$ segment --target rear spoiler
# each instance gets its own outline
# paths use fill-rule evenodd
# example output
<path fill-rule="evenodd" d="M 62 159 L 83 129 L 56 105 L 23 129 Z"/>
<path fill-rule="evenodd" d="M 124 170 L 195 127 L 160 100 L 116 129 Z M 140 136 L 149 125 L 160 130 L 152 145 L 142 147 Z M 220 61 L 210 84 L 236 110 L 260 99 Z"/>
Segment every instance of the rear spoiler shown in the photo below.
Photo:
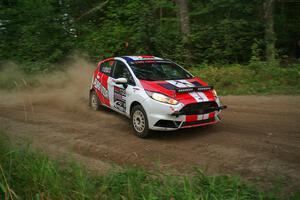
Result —
<path fill-rule="evenodd" d="M 179 88 L 175 89 L 176 94 L 177 93 L 181 93 L 194 92 L 200 92 L 210 90 L 214 89 L 213 88 L 213 86 L 197 86 L 195 87 L 191 87 Z"/>

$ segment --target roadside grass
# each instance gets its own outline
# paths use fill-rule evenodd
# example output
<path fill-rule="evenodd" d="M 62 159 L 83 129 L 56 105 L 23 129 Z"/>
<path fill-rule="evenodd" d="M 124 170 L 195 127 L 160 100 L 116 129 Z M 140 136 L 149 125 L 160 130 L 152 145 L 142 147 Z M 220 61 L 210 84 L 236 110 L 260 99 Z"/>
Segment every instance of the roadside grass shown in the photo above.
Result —
<path fill-rule="evenodd" d="M 37 80 L 35 75 L 25 73 L 25 72 L 17 68 L 15 64 L 11 63 L 7 63 L 5 64 L 5 68 L 2 69 L 1 66 L 1 62 L 0 65 L 0 89 L 11 91 L 10 90 L 18 89 L 22 89 L 28 87 L 33 87 L 37 85 L 38 84 L 38 80 Z"/>
<path fill-rule="evenodd" d="M 195 169 L 194 177 L 169 175 L 158 171 L 151 172 L 138 168 L 128 167 L 123 169 L 113 170 L 101 176 L 89 173 L 86 169 L 74 162 L 64 162 L 63 164 L 56 160 L 51 159 L 43 153 L 33 150 L 30 146 L 16 147 L 10 143 L 10 141 L 3 131 L 0 134 L 0 199 L 105 199 L 139 199 L 143 200 L 174 199 L 194 200 L 195 199 L 208 200 L 213 199 L 217 200 L 224 199 L 266 199 L 270 200 L 289 199 L 293 200 L 299 198 L 296 194 L 283 196 L 279 187 L 274 190 L 266 191 L 259 190 L 256 186 L 241 181 L 238 177 L 234 177 L 222 175 L 218 176 L 207 176 L 201 170 Z"/>
<path fill-rule="evenodd" d="M 286 67 L 281 67 L 277 65 L 271 65 L 264 62 L 254 62 L 248 65 L 239 65 L 237 64 L 225 66 L 212 66 L 202 65 L 196 68 L 192 68 L 192 73 L 197 76 L 201 78 L 209 84 L 214 86 L 219 94 L 224 95 L 240 95 L 263 94 L 288 94 L 295 95 L 300 94 L 300 64 L 296 64 Z"/>

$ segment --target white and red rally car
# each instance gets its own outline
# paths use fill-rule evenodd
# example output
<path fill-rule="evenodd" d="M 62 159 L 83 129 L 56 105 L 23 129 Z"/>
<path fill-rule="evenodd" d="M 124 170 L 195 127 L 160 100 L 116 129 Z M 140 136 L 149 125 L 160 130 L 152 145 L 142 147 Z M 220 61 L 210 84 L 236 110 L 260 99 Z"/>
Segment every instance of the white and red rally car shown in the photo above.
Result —
<path fill-rule="evenodd" d="M 219 121 L 218 115 L 222 109 L 226 108 L 226 106 L 221 106 L 220 101 L 215 90 L 206 83 L 183 68 L 171 61 L 152 56 L 126 56 L 110 58 L 99 62 L 98 66 L 94 73 L 90 91 L 90 106 L 95 110 L 99 110 L 100 106 L 105 106 L 125 115 L 131 119 L 131 124 L 136 135 L 140 137 L 146 137 L 150 134 L 149 130 L 173 130 L 213 124 Z"/>

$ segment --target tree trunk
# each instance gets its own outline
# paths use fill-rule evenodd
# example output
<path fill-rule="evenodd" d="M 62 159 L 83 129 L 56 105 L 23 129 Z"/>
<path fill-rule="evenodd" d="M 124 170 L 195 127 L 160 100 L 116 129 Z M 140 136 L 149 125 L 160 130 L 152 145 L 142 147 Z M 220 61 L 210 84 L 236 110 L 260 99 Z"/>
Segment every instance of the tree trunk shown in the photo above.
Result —
<path fill-rule="evenodd" d="M 181 31 L 184 35 L 185 36 L 189 34 L 190 34 L 190 25 L 188 13 L 189 13 L 188 9 L 187 0 L 176 0 L 177 4 L 178 4 L 179 8 L 180 19 Z"/>
<path fill-rule="evenodd" d="M 275 0 L 266 0 L 264 6 L 264 16 L 266 25 L 265 30 L 266 51 L 266 58 L 267 62 L 271 62 L 275 61 L 275 43 L 276 39 L 274 29 L 274 21 L 273 16 L 274 4 Z"/>
<path fill-rule="evenodd" d="M 188 7 L 187 0 L 176 0 L 176 2 L 179 7 L 179 12 L 180 24 L 182 35 L 182 40 L 184 47 L 184 53 L 185 61 L 189 64 L 191 64 L 192 57 L 191 52 L 189 46 L 189 37 L 188 37 L 190 33 L 190 27 L 189 12 Z"/>

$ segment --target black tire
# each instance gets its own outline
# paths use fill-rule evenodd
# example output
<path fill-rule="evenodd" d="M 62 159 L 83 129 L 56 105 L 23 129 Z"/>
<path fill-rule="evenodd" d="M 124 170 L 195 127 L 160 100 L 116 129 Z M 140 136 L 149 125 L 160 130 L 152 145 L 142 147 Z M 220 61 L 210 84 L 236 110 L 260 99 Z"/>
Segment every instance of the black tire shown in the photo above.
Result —
<path fill-rule="evenodd" d="M 92 109 L 96 111 L 100 110 L 101 106 L 101 103 L 95 91 L 91 91 L 90 93 L 89 104 L 91 108 Z"/>
<path fill-rule="evenodd" d="M 150 130 L 149 129 L 147 116 L 145 111 L 141 105 L 135 105 L 131 112 L 131 119 L 130 117 L 131 125 L 135 135 L 141 138 L 146 138 L 150 136 L 151 134 Z"/>

